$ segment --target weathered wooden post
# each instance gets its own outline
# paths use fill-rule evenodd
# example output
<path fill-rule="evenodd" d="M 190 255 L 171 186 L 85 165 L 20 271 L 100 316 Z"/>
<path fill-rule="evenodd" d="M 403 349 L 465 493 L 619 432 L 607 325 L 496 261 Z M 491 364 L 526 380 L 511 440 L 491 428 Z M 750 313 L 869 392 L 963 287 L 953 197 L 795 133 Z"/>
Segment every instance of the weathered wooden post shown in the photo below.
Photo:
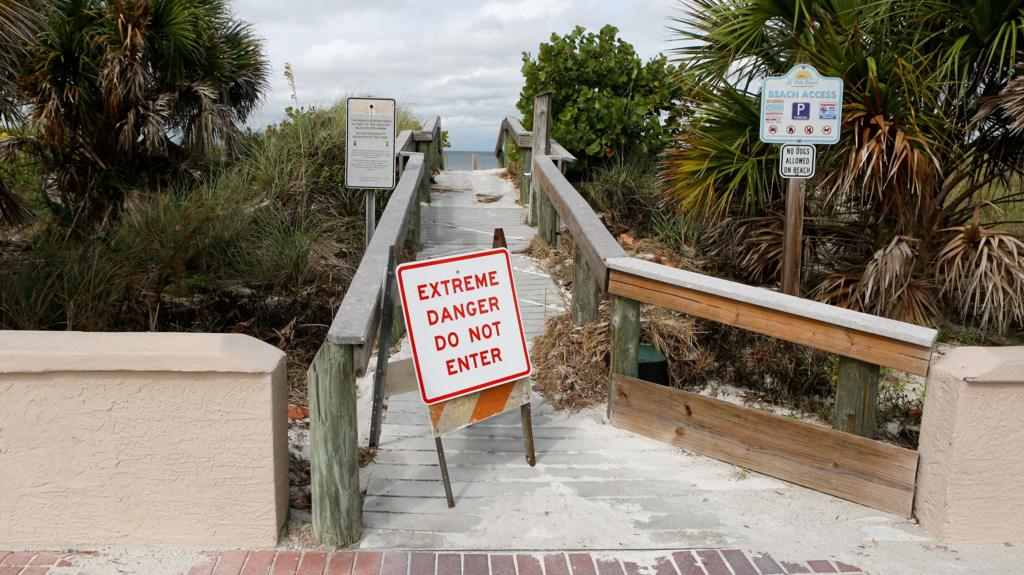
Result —
<path fill-rule="evenodd" d="M 543 191 L 538 188 L 532 175 L 535 169 L 533 158 L 540 156 L 547 156 L 550 152 L 550 122 L 551 94 L 546 92 L 535 95 L 533 105 L 533 118 L 530 169 L 531 176 L 530 180 L 529 197 L 530 210 L 528 216 L 528 224 L 533 225 L 539 225 L 539 203 L 544 195 Z M 550 243 L 539 228 L 541 238 Z"/>
<path fill-rule="evenodd" d="M 534 101 L 533 132 L 533 152 L 534 158 L 541 156 L 549 156 L 551 147 L 551 95 L 548 91 L 535 96 Z M 534 184 L 531 189 L 531 212 L 535 212 L 539 235 L 547 244 L 552 246 L 556 245 L 557 239 L 558 219 L 556 210 L 544 190 Z"/>
<path fill-rule="evenodd" d="M 572 288 L 571 309 L 571 316 L 575 325 L 581 325 L 589 323 L 597 317 L 598 308 L 600 300 L 600 289 L 586 258 L 577 243 L 573 248 L 573 255 L 574 277 Z"/>
<path fill-rule="evenodd" d="M 805 200 L 804 180 L 791 178 L 787 180 L 783 255 L 781 285 L 783 293 L 800 297 L 801 288 L 800 284 L 801 272 L 803 216 Z"/>
<path fill-rule="evenodd" d="M 434 159 L 433 150 L 434 141 L 416 141 L 416 151 L 420 153 L 424 154 L 424 163 L 427 173 L 426 184 L 421 187 L 419 191 L 419 201 L 422 202 L 430 203 L 430 199 L 429 174 L 432 172 Z"/>
<path fill-rule="evenodd" d="M 360 540 L 362 529 L 362 499 L 359 484 L 356 407 L 356 390 L 353 346 L 325 342 L 316 355 L 307 373 L 310 413 L 311 451 L 310 455 L 313 527 L 314 535 L 321 544 L 336 546 L 350 545 Z"/>
<path fill-rule="evenodd" d="M 500 146 L 496 148 L 495 154 L 496 160 L 496 166 L 499 168 L 506 168 L 506 159 L 508 151 L 508 140 L 509 136 L 506 129 L 502 125 L 500 137 Z"/>
<path fill-rule="evenodd" d="M 836 391 L 832 425 L 834 429 L 870 438 L 875 434 L 878 389 L 881 375 L 879 366 L 856 359 L 840 356 L 838 366 Z"/>
<path fill-rule="evenodd" d="M 524 205 L 529 205 L 531 198 L 532 174 L 532 148 L 519 147 L 520 169 L 521 174 L 520 181 L 520 203 Z M 534 220 L 530 219 L 528 221 L 532 224 Z M 532 205 L 529 212 L 532 213 Z M 528 218 L 533 218 L 529 214 Z"/>
<path fill-rule="evenodd" d="M 611 378 L 609 385 L 608 416 L 611 417 L 615 394 L 614 375 L 619 374 L 635 378 L 638 374 L 638 368 L 637 357 L 640 339 L 640 306 L 639 302 L 624 297 L 611 295 L 612 312 L 611 323 L 612 333 L 610 366 Z"/>
<path fill-rule="evenodd" d="M 479 160 L 479 156 L 476 152 L 471 155 L 471 170 L 473 171 L 477 171 L 478 169 Z"/>

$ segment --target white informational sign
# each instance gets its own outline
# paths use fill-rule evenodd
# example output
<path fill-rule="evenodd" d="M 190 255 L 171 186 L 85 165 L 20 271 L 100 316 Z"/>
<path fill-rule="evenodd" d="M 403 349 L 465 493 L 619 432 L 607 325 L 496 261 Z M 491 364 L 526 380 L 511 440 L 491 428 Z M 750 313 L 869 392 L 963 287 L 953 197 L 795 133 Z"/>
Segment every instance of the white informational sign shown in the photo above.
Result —
<path fill-rule="evenodd" d="M 834 144 L 839 140 L 842 108 L 843 82 L 841 78 L 821 76 L 814 67 L 807 65 L 795 65 L 785 76 L 764 78 L 761 96 L 760 140 L 767 143 L 801 143 Z"/>
<path fill-rule="evenodd" d="M 504 247 L 484 251 L 406 263 L 397 267 L 398 284 L 407 328 L 413 352 L 413 361 L 423 402 L 433 404 L 529 376 L 532 369 L 512 274 L 510 254 Z"/>
<path fill-rule="evenodd" d="M 396 104 L 394 99 L 347 98 L 346 161 L 345 186 L 349 188 L 366 189 L 392 189 L 395 185 L 395 174 Z"/>
<path fill-rule="evenodd" d="M 800 179 L 812 178 L 815 174 L 816 160 L 816 149 L 814 145 L 808 144 L 788 144 L 781 147 L 780 161 L 779 164 L 780 174 L 783 178 Z"/>

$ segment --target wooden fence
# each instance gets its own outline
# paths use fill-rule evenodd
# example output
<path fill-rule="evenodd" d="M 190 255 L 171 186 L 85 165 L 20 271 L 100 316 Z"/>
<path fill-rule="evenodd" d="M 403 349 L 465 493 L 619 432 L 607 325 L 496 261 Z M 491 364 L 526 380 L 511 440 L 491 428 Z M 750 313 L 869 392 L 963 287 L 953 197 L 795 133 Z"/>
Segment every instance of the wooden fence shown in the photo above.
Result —
<path fill-rule="evenodd" d="M 603 294 L 610 296 L 612 335 L 609 417 L 615 426 L 869 506 L 911 516 L 918 453 L 868 438 L 873 433 L 880 366 L 926 376 L 937 332 L 929 329 L 629 257 L 557 166 L 549 136 L 550 95 L 541 94 L 534 101 L 535 132 L 526 132 L 516 120 L 503 121 L 495 153 L 501 158 L 509 139 L 514 137 L 524 161 L 530 161 L 532 178 L 520 182 L 522 198 L 534 198 L 539 237 L 554 245 L 563 225 L 573 239 L 575 276 L 572 287 L 572 318 L 578 325 L 594 320 Z M 840 357 L 833 429 L 796 420 L 636 379 L 641 304 L 653 304 L 836 354 Z M 521 153 L 527 142 L 533 154 Z"/>
<path fill-rule="evenodd" d="M 436 117 L 428 121 L 422 130 L 401 132 L 396 139 L 395 151 L 398 180 L 329 330 L 327 339 L 316 355 L 308 371 L 310 419 L 312 510 L 314 535 L 322 544 L 339 546 L 351 544 L 359 540 L 362 530 L 362 498 L 359 487 L 356 405 L 356 377 L 365 373 L 378 329 L 396 329 L 402 322 L 401 314 L 394 314 L 397 320 L 393 326 L 380 326 L 380 303 L 391 247 L 419 243 L 420 201 L 428 201 L 431 171 L 441 162 L 441 138 L 440 119 Z"/>

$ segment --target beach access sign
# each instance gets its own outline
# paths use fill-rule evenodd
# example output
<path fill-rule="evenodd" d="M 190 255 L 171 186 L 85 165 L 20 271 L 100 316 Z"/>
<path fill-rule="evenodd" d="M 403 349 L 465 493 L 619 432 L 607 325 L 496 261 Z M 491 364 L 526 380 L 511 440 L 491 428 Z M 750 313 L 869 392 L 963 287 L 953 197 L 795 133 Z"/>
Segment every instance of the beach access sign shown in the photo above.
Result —
<path fill-rule="evenodd" d="M 345 183 L 346 188 L 367 189 L 392 189 L 395 185 L 395 155 L 394 148 L 396 136 L 396 104 L 394 99 L 347 98 L 346 160 Z"/>
<path fill-rule="evenodd" d="M 762 88 L 760 123 L 760 140 L 767 143 L 836 144 L 839 140 L 842 107 L 843 83 L 842 78 L 821 76 L 813 66 L 802 64 L 793 67 L 783 77 L 765 77 Z"/>
<path fill-rule="evenodd" d="M 488 250 L 403 264 L 397 267 L 398 286 L 413 353 L 413 361 L 422 399 L 426 404 L 431 405 L 529 376 L 532 369 L 512 274 L 511 257 L 506 248 Z"/>

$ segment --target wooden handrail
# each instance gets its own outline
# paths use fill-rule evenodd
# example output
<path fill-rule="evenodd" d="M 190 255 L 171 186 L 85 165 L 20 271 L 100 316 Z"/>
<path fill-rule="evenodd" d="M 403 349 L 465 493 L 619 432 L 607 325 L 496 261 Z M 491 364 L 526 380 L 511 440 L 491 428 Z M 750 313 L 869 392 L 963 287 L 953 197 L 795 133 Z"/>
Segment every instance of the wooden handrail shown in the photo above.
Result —
<path fill-rule="evenodd" d="M 414 140 L 422 142 L 430 142 L 434 141 L 435 133 L 439 131 L 440 127 L 440 117 L 434 116 L 427 121 L 421 130 L 417 130 L 413 132 Z"/>
<path fill-rule="evenodd" d="M 402 130 L 396 138 L 395 148 L 396 154 L 401 154 L 407 152 L 415 152 L 415 142 L 412 130 Z"/>
<path fill-rule="evenodd" d="M 630 257 L 606 260 L 609 271 L 609 293 L 716 321 L 810 347 L 919 375 L 926 375 L 937 334 L 936 330 L 801 298 L 766 289 L 675 268 Z"/>
<path fill-rule="evenodd" d="M 424 178 L 430 177 L 427 154 L 414 152 L 416 141 L 433 143 L 440 132 L 440 120 L 436 116 L 427 121 L 423 130 L 404 130 L 396 138 L 395 153 L 407 157 L 401 176 L 391 196 L 329 330 L 327 339 L 329 343 L 359 346 L 356 362 L 357 372 L 363 373 L 368 362 L 379 319 L 379 302 L 382 285 L 381 280 L 386 272 L 388 255 L 391 245 L 404 245 L 409 225 L 409 218 L 418 199 Z"/>
<path fill-rule="evenodd" d="M 359 346 L 364 349 L 357 361 L 357 371 L 362 373 L 369 358 L 368 350 L 372 345 L 378 324 L 380 295 L 382 288 L 382 278 L 386 272 L 389 249 L 393 245 L 404 245 L 413 205 L 418 200 L 422 179 L 429 176 L 424 153 L 408 153 L 408 159 L 401 178 L 391 196 L 329 330 L 327 339 L 331 343 Z"/>
<path fill-rule="evenodd" d="M 326 339 L 311 363 L 307 375 L 310 409 L 310 463 L 314 535 L 323 544 L 338 546 L 354 544 L 362 534 L 362 498 L 359 488 L 359 478 L 356 411 L 356 377 L 365 373 L 376 334 L 381 327 L 381 292 L 392 246 L 404 246 L 407 238 L 418 242 L 420 201 L 429 191 L 429 182 L 434 163 L 440 156 L 440 118 L 434 117 L 427 122 L 424 130 L 406 130 L 397 135 L 395 143 L 396 167 L 399 178 L 331 325 Z"/>
<path fill-rule="evenodd" d="M 559 217 L 568 227 L 574 243 L 581 251 L 590 267 L 594 280 L 603 292 L 608 288 L 608 269 L 605 261 L 625 257 L 626 253 L 582 196 L 565 177 L 553 162 L 553 156 L 533 156 L 533 177 L 540 188 L 550 200 L 557 212 Z"/>
<path fill-rule="evenodd" d="M 533 143 L 532 132 L 524 128 L 519 120 L 510 117 L 506 117 L 501 124 L 495 150 L 495 155 L 499 157 L 503 157 L 506 138 L 511 138 L 518 148 L 523 149 L 532 149 Z M 560 144 L 556 141 L 552 139 L 550 157 L 558 161 L 574 162 L 577 158 L 569 152 Z"/>

